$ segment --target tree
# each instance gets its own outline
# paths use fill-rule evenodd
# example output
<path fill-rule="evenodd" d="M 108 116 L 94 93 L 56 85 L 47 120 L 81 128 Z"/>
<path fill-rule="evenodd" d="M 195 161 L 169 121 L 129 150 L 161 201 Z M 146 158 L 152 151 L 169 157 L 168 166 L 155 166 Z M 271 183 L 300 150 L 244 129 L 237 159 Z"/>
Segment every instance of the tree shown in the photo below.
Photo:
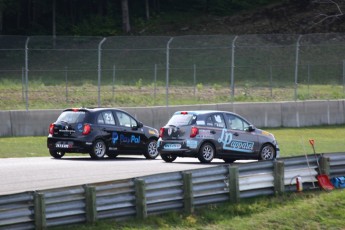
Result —
<path fill-rule="evenodd" d="M 339 18 L 344 15 L 344 11 L 343 10 L 345 7 L 345 1 L 343 0 L 337 0 L 339 1 L 333 0 L 315 0 L 314 3 L 322 5 L 322 4 L 326 4 L 330 6 L 331 6 L 332 9 L 328 12 L 324 9 L 326 8 L 322 8 L 322 12 L 318 15 L 316 17 L 315 23 L 313 24 L 319 24 L 327 20 L 334 20 Z"/>
<path fill-rule="evenodd" d="M 130 25 L 129 17 L 128 0 L 121 0 L 122 14 L 122 25 L 123 31 L 127 33 L 131 30 Z"/>

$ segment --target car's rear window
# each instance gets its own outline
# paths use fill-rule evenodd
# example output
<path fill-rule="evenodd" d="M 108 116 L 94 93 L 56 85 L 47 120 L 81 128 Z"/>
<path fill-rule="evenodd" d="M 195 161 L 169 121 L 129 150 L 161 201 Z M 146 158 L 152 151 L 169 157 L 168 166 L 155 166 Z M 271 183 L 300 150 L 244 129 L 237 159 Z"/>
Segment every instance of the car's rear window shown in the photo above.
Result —
<path fill-rule="evenodd" d="M 57 122 L 66 122 L 70 124 L 74 123 L 83 122 L 84 118 L 85 118 L 86 112 L 84 111 L 65 111 L 58 117 Z"/>
<path fill-rule="evenodd" d="M 179 126 L 190 125 L 192 124 L 193 120 L 195 120 L 195 115 L 193 114 L 176 114 L 171 117 L 172 118 L 168 121 L 167 125 Z"/>

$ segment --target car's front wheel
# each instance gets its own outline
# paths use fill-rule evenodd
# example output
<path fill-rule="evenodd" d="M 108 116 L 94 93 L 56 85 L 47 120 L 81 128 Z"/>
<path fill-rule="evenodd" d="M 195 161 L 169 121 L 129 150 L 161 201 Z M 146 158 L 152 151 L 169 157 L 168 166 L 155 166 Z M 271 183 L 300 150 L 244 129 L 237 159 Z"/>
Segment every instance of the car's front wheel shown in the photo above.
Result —
<path fill-rule="evenodd" d="M 275 158 L 276 152 L 273 146 L 269 144 L 264 144 L 266 145 L 263 145 L 260 152 L 259 157 L 260 160 L 273 160 Z"/>
<path fill-rule="evenodd" d="M 99 139 L 95 141 L 93 145 L 92 149 L 90 153 L 90 155 L 92 159 L 99 159 L 103 158 L 106 154 L 106 145 L 104 141 Z"/>
<path fill-rule="evenodd" d="M 146 158 L 147 159 L 155 159 L 159 154 L 157 150 L 157 141 L 154 139 L 150 139 L 146 147 L 146 153 L 145 151 L 144 155 Z"/>
<path fill-rule="evenodd" d="M 50 151 L 50 155 L 56 159 L 61 159 L 65 154 L 65 152 L 61 151 L 52 150 L 48 150 Z"/>
<path fill-rule="evenodd" d="M 213 159 L 215 155 L 215 150 L 214 146 L 210 143 L 207 142 L 202 145 L 199 151 L 198 158 L 200 162 L 205 163 L 210 163 Z"/>
<path fill-rule="evenodd" d="M 169 154 L 164 154 L 160 156 L 162 157 L 161 158 L 166 162 L 170 162 L 169 163 L 174 161 L 175 159 L 176 161 L 177 156 L 176 156 Z"/>

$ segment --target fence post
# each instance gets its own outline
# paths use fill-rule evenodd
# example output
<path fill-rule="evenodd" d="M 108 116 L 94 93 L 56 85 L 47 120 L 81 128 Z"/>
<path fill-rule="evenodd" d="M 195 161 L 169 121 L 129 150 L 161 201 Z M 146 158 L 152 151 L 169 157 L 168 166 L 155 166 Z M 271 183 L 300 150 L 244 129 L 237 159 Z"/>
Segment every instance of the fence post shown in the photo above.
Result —
<path fill-rule="evenodd" d="M 182 177 L 183 175 L 183 182 L 184 200 L 184 211 L 188 214 L 192 214 L 194 211 L 194 205 L 193 192 L 192 177 L 192 173 L 188 172 L 183 172 Z"/>
<path fill-rule="evenodd" d="M 28 111 L 29 105 L 28 99 L 29 101 L 28 94 L 28 73 L 29 69 L 28 64 L 28 53 L 29 51 L 28 46 L 30 38 L 31 37 L 28 37 L 25 44 L 25 87 L 26 85 L 25 89 L 25 93 L 26 107 L 26 111 Z"/>
<path fill-rule="evenodd" d="M 299 56 L 299 49 L 300 43 L 299 43 L 302 36 L 303 35 L 299 35 L 298 39 L 297 40 L 296 46 L 295 67 L 295 85 L 294 96 L 294 100 L 297 101 L 298 95 L 297 91 L 298 87 L 298 72 Z"/>
<path fill-rule="evenodd" d="M 145 181 L 141 179 L 135 179 L 135 188 L 136 202 L 136 206 L 137 218 L 140 219 L 145 219 L 147 216 L 147 206 L 145 188 Z"/>
<path fill-rule="evenodd" d="M 285 178 L 284 171 L 284 162 L 282 161 L 274 161 L 274 191 L 276 195 L 280 195 L 284 193 L 285 191 L 284 176 Z"/>
<path fill-rule="evenodd" d="M 166 106 L 169 107 L 169 76 L 170 60 L 169 62 L 170 54 L 170 44 L 174 38 L 172 38 L 174 37 L 170 38 L 167 44 L 166 51 Z"/>
<path fill-rule="evenodd" d="M 229 191 L 230 201 L 234 203 L 238 203 L 240 198 L 239 180 L 239 173 L 238 168 L 239 167 L 230 165 L 229 168 Z"/>
<path fill-rule="evenodd" d="M 35 192 L 34 197 L 34 211 L 35 225 L 35 229 L 38 230 L 42 230 L 46 229 L 46 213 L 45 200 L 45 196 L 44 194 Z"/>
<path fill-rule="evenodd" d="M 115 83 L 116 71 L 116 67 L 114 63 L 113 68 L 113 72 L 112 87 L 112 100 L 114 104 L 115 102 Z"/>
<path fill-rule="evenodd" d="M 104 42 L 105 42 L 106 38 L 103 38 L 99 44 L 98 47 L 98 107 L 102 106 L 101 105 L 101 95 L 100 97 L 101 88 L 100 90 L 101 84 L 101 49 L 102 51 L 101 47 Z"/>
<path fill-rule="evenodd" d="M 157 64 L 155 64 L 154 67 L 154 105 L 156 105 L 156 98 L 157 84 Z"/>
<path fill-rule="evenodd" d="M 97 214 L 96 195 L 96 191 L 95 187 L 87 186 L 85 186 L 85 190 L 86 208 L 86 219 L 87 223 L 93 224 L 94 223 L 97 221 Z"/>
<path fill-rule="evenodd" d="M 66 65 L 65 67 L 65 95 L 66 103 L 68 103 L 68 69 Z"/>
<path fill-rule="evenodd" d="M 321 155 L 320 160 L 320 174 L 325 174 L 329 176 L 330 174 L 330 158 L 328 157 L 324 157 L 326 156 Z"/>
<path fill-rule="evenodd" d="M 235 36 L 235 37 L 232 42 L 232 46 L 231 63 L 231 81 L 230 79 L 231 83 L 231 100 L 233 103 L 234 99 L 235 92 L 234 81 L 234 77 L 235 59 L 234 61 L 235 57 L 235 43 L 238 37 L 239 36 Z"/>

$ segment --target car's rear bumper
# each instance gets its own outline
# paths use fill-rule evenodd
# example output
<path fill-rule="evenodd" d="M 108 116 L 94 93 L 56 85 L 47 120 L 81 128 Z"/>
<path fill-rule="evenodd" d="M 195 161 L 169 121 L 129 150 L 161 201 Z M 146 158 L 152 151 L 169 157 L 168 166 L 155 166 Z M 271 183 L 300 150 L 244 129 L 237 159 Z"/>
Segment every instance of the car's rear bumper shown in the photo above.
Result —
<path fill-rule="evenodd" d="M 162 155 L 166 154 L 178 156 L 183 157 L 194 157 L 196 156 L 198 151 L 197 150 L 196 148 L 191 148 L 190 145 L 189 147 L 185 141 L 180 141 L 162 140 L 158 140 L 157 144 L 157 148 L 158 152 Z"/>
<path fill-rule="evenodd" d="M 64 152 L 77 153 L 88 153 L 91 151 L 92 147 L 92 142 L 84 140 L 77 140 L 79 139 L 72 140 L 68 139 L 68 140 L 62 138 L 48 137 L 47 140 L 47 146 L 49 150 L 60 151 Z"/>

